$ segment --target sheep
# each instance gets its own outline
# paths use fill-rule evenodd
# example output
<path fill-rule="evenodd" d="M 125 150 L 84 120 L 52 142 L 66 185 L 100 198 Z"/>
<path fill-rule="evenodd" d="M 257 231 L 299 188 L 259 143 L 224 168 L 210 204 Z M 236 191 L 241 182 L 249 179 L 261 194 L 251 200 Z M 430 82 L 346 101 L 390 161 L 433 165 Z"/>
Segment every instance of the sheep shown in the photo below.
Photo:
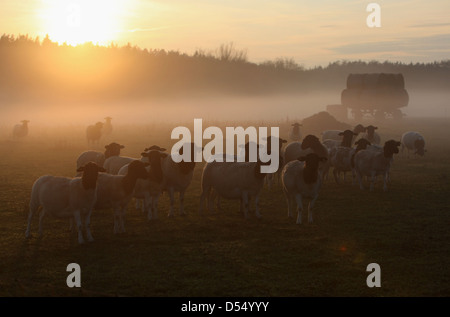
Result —
<path fill-rule="evenodd" d="M 409 153 L 410 151 L 414 151 L 414 155 L 418 155 L 422 156 L 424 155 L 426 151 L 424 147 L 425 147 L 425 140 L 423 136 L 418 132 L 410 131 L 404 133 L 401 138 L 401 144 L 402 142 L 401 150 L 403 154 L 406 147 L 408 153 L 408 157 L 409 157 Z"/>
<path fill-rule="evenodd" d="M 387 185 L 389 174 L 390 166 L 393 159 L 393 155 L 399 153 L 398 147 L 402 144 L 400 141 L 390 140 L 384 143 L 383 152 L 371 150 L 362 150 L 357 153 L 354 158 L 355 166 L 355 170 L 360 186 L 360 190 L 364 189 L 362 182 L 362 176 L 371 177 L 370 184 L 370 191 L 373 191 L 375 179 L 377 175 L 383 175 L 384 185 L 382 190 L 387 191 Z"/>
<path fill-rule="evenodd" d="M 309 198 L 311 199 L 308 206 L 308 222 L 313 223 L 313 213 L 312 209 L 318 196 L 321 184 L 319 169 L 319 163 L 327 161 L 327 157 L 321 157 L 315 153 L 310 153 L 305 156 L 301 156 L 297 160 L 291 161 L 285 165 L 282 171 L 282 183 L 283 189 L 288 205 L 288 217 L 292 217 L 292 212 L 294 200 L 295 198 L 297 205 L 297 224 L 302 224 L 302 212 L 303 208 L 302 201 L 303 198 Z"/>
<path fill-rule="evenodd" d="M 27 120 L 21 120 L 22 124 L 16 124 L 13 128 L 13 137 L 15 138 L 19 138 L 26 137 L 28 134 L 28 123 L 31 121 Z"/>
<path fill-rule="evenodd" d="M 321 182 L 325 179 L 328 174 L 330 166 L 329 153 L 328 149 L 324 146 L 316 136 L 312 135 L 307 135 L 303 140 L 301 146 L 302 151 L 309 149 L 321 157 L 326 158 L 328 159 L 326 160 L 322 160 L 319 164 L 319 172 L 321 176 Z"/>
<path fill-rule="evenodd" d="M 300 129 L 300 128 L 302 125 L 298 123 L 295 123 L 291 125 L 292 127 L 290 131 L 289 132 L 289 140 L 292 141 L 300 141 L 302 137 L 302 135 Z"/>
<path fill-rule="evenodd" d="M 103 134 L 106 135 L 111 135 L 113 128 L 112 124 L 111 123 L 112 118 L 108 116 L 108 117 L 103 118 L 105 119 L 105 122 L 103 126 Z"/>
<path fill-rule="evenodd" d="M 128 171 L 126 175 L 113 175 L 106 173 L 99 173 L 97 191 L 97 200 L 94 208 L 99 209 L 112 208 L 114 212 L 114 234 L 125 232 L 124 219 L 126 208 L 132 198 L 135 186 L 138 179 L 148 179 L 148 174 L 146 167 L 147 164 L 139 160 L 133 160 L 128 167 Z"/>
<path fill-rule="evenodd" d="M 203 150 L 203 148 L 198 148 L 195 143 L 189 143 L 191 156 L 189 162 L 182 161 L 177 163 L 173 159 L 173 154 L 167 156 L 162 162 L 163 178 L 163 184 L 162 186 L 163 190 L 169 194 L 170 202 L 170 207 L 168 215 L 170 217 L 174 216 L 174 193 L 179 191 L 179 212 L 181 215 L 185 215 L 184 208 L 184 198 L 185 192 L 189 186 L 191 184 L 196 163 L 194 159 L 195 152 Z M 186 144 L 179 149 L 178 155 L 183 155 L 183 148 L 188 145 Z"/>
<path fill-rule="evenodd" d="M 121 167 L 125 165 L 130 163 L 135 160 L 141 160 L 141 158 L 137 158 L 125 156 L 119 156 L 112 156 L 106 159 L 105 160 L 103 166 L 108 174 L 117 175 Z"/>
<path fill-rule="evenodd" d="M 260 169 L 262 164 L 260 161 L 254 162 L 214 162 L 207 162 L 203 169 L 201 185 L 202 191 L 200 199 L 199 212 L 201 215 L 205 198 L 207 198 L 208 208 L 212 212 L 212 198 L 211 191 L 214 190 L 214 195 L 218 195 L 226 199 L 239 199 L 241 202 L 241 211 L 243 210 L 245 218 L 248 218 L 248 207 L 251 197 L 255 197 L 254 201 L 255 207 L 255 213 L 257 218 L 261 217 L 258 204 L 261 190 L 263 187 L 266 174 L 262 173 Z"/>
<path fill-rule="evenodd" d="M 333 140 L 341 141 L 342 140 L 342 136 L 340 133 L 344 132 L 341 130 L 327 130 L 322 132 L 322 141 L 330 139 Z M 354 127 L 353 132 L 355 133 L 355 137 L 352 139 L 352 143 L 353 142 L 358 134 L 366 131 L 364 127 L 360 124 L 359 124 Z"/>
<path fill-rule="evenodd" d="M 374 131 L 378 129 L 379 128 L 371 125 L 368 126 L 364 128 L 366 133 L 362 135 L 362 138 L 364 138 L 368 140 L 372 144 L 379 145 L 381 141 L 380 135 Z"/>
<path fill-rule="evenodd" d="M 339 177 L 339 173 L 344 173 L 344 182 L 345 180 L 345 173 L 351 171 L 353 176 L 353 185 L 355 181 L 354 162 L 354 158 L 355 154 L 361 150 L 366 149 L 370 142 L 365 139 L 360 139 L 355 142 L 356 148 L 352 148 L 348 147 L 340 146 L 334 149 L 330 154 L 330 160 L 333 167 L 333 172 L 334 178 L 337 184 L 340 184 Z"/>
<path fill-rule="evenodd" d="M 97 182 L 99 173 L 105 170 L 92 161 L 78 168 L 78 171 L 83 173 L 81 177 L 70 178 L 47 175 L 39 177 L 34 183 L 32 187 L 27 228 L 25 234 L 26 238 L 30 238 L 31 221 L 34 214 L 42 207 L 39 218 L 39 235 L 41 236 L 43 231 L 42 226 L 44 215 L 49 214 L 58 218 L 65 218 L 74 219 L 77 225 L 78 233 L 78 241 L 80 245 L 85 242 L 82 231 L 83 227 L 81 217 L 84 217 L 84 227 L 86 231 L 86 236 L 88 241 L 94 241 L 90 229 L 90 219 L 97 196 Z"/>
<path fill-rule="evenodd" d="M 102 135 L 102 130 L 103 124 L 102 122 L 98 122 L 94 125 L 89 125 L 86 130 L 86 136 L 88 144 L 88 145 L 93 144 L 91 145 L 98 144 L 99 140 L 100 139 Z"/>
<path fill-rule="evenodd" d="M 142 153 L 142 156 L 148 159 L 150 165 L 146 167 L 149 176 L 148 179 L 138 179 L 135 186 L 133 196 L 137 199 L 144 199 L 143 210 L 147 210 L 147 216 L 148 220 L 155 219 L 157 218 L 157 203 L 162 190 L 163 172 L 162 174 L 161 161 L 169 154 L 154 150 L 150 150 L 150 151 Z M 126 164 L 119 170 L 118 175 L 126 175 L 128 172 L 129 164 Z"/>
<path fill-rule="evenodd" d="M 77 169 L 85 164 L 90 161 L 96 162 L 95 163 L 100 166 L 103 166 L 106 159 L 112 156 L 120 156 L 120 150 L 124 148 L 124 146 L 114 142 L 105 146 L 105 152 L 103 153 L 99 151 L 90 150 L 85 152 L 81 153 L 77 159 Z"/>

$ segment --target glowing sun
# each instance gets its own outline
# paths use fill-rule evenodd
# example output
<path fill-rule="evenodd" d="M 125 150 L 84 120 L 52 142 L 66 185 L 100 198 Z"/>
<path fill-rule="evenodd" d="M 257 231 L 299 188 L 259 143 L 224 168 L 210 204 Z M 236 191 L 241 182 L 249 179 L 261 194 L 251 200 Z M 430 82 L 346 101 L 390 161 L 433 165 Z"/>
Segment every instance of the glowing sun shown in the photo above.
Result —
<path fill-rule="evenodd" d="M 87 42 L 93 42 L 94 44 L 105 45 L 114 40 L 115 40 L 116 34 L 121 28 L 119 16 L 127 4 L 127 0 L 43 0 L 42 16 L 44 20 L 44 27 L 45 33 L 49 35 L 50 39 L 61 44 L 65 42 L 70 45 L 75 45 Z"/>

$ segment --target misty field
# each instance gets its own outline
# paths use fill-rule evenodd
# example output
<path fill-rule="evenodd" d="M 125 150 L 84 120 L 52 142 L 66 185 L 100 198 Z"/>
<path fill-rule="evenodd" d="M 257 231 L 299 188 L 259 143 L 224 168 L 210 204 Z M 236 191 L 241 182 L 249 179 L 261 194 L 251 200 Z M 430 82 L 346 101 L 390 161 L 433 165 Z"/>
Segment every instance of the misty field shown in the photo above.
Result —
<path fill-rule="evenodd" d="M 264 189 L 261 198 L 262 219 L 257 219 L 252 212 L 247 220 L 239 211 L 239 201 L 222 201 L 223 211 L 199 215 L 200 182 L 203 163 L 196 165 L 193 181 L 185 196 L 186 216 L 179 216 L 177 203 L 175 217 L 167 218 L 169 203 L 167 193 L 160 198 L 159 219 L 150 221 L 130 203 L 126 217 L 126 233 L 113 235 L 113 210 L 95 210 L 92 216 L 91 227 L 95 242 L 79 246 L 75 233 L 70 233 L 67 221 L 46 217 L 43 238 L 37 238 L 38 216 L 33 218 L 31 239 L 25 239 L 29 200 L 32 183 L 41 175 L 74 176 L 76 157 L 87 148 L 84 137 L 85 126 L 34 127 L 30 123 L 30 134 L 25 140 L 11 140 L 9 126 L 0 127 L 0 255 L 0 296 L 131 296 L 160 297 L 242 297 L 367 296 L 381 297 L 450 296 L 450 150 L 449 119 L 423 119 L 407 118 L 399 123 L 377 123 L 383 141 L 393 138 L 399 140 L 402 133 L 411 130 L 419 131 L 425 136 L 427 153 L 424 157 L 395 155 L 388 192 L 383 192 L 380 177 L 373 193 L 352 185 L 350 175 L 345 184 L 337 185 L 331 175 L 323 187 L 315 207 L 315 224 L 295 225 L 295 218 L 287 218 L 287 206 L 280 185 Z M 154 124 L 148 125 L 117 125 L 111 138 L 100 140 L 99 150 L 112 141 L 124 144 L 123 155 L 138 157 L 144 148 L 156 144 L 170 149 L 174 141 L 170 139 L 170 132 L 177 124 Z M 366 284 L 368 263 L 378 263 L 381 268 L 381 288 L 369 288 Z M 68 263 L 78 263 L 81 267 L 81 288 L 67 288 Z M 263 122 L 269 126 L 280 126 L 281 137 L 287 138 L 287 122 Z M 250 125 L 245 123 L 224 122 L 220 125 Z"/>

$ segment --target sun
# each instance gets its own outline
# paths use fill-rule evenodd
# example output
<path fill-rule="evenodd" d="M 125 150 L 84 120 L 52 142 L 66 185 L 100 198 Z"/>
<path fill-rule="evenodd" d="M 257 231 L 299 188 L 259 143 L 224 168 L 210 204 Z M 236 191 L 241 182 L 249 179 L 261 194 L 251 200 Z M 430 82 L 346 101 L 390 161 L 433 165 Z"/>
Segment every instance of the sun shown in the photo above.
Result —
<path fill-rule="evenodd" d="M 60 44 L 65 43 L 71 45 L 75 45 L 90 42 L 100 45 L 105 45 L 115 40 L 118 32 L 121 28 L 121 22 L 120 15 L 126 7 L 127 0 L 43 0 L 42 13 L 44 28 L 44 33 L 48 34 L 50 39 Z"/>

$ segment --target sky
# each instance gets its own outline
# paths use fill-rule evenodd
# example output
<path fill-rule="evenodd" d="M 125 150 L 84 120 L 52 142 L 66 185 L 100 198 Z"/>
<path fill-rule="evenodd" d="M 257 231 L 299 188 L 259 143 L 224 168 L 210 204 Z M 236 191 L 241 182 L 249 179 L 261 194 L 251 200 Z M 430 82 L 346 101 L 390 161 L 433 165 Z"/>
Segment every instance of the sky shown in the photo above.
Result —
<path fill-rule="evenodd" d="M 173 50 L 192 55 L 197 50 L 212 52 L 222 44 L 233 43 L 236 49 L 245 50 L 249 61 L 258 63 L 279 58 L 288 58 L 306 67 L 325 66 L 337 60 L 371 60 L 399 62 L 430 62 L 450 59 L 450 0 L 384 0 L 372 1 L 350 0 L 279 0 L 275 1 L 259 0 L 21 0 L 1 0 L 0 5 L 0 34 L 26 34 L 43 38 L 47 33 L 52 40 L 73 45 L 87 41 L 106 46 L 112 42 L 120 45 L 131 44 L 143 48 Z M 370 3 L 379 4 L 381 27 L 368 27 L 367 17 L 373 13 L 366 10 Z"/>

